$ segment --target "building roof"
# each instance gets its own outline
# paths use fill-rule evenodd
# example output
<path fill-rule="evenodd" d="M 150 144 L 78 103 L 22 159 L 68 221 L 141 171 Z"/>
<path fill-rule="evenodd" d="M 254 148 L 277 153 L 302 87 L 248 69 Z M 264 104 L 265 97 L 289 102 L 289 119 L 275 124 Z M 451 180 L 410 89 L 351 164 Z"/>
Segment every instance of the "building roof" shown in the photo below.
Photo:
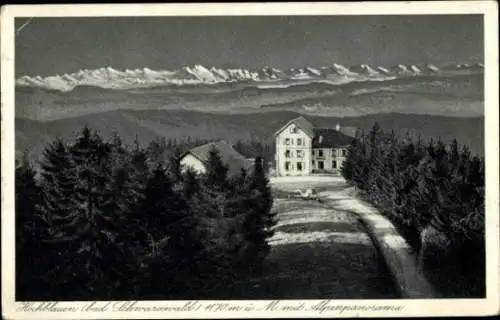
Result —
<path fill-rule="evenodd" d="M 291 124 L 293 123 L 303 130 L 306 134 L 313 138 L 315 135 L 315 130 L 323 130 L 330 129 L 332 130 L 338 126 L 339 126 L 339 131 L 344 135 L 352 137 L 355 137 L 357 129 L 355 127 L 345 126 L 340 126 L 338 123 L 336 126 L 328 128 L 321 128 L 316 124 L 312 121 L 308 120 L 302 116 L 293 119 L 288 122 L 277 131 L 276 131 L 275 135 L 278 135 L 280 133 Z"/>
<path fill-rule="evenodd" d="M 311 137 L 314 135 L 314 125 L 309 121 L 302 116 L 297 117 L 291 120 L 279 129 L 275 134 L 276 135 L 278 134 L 291 124 L 293 123 L 300 128 L 308 135 Z"/>
<path fill-rule="evenodd" d="M 345 126 L 341 126 L 339 131 L 345 135 L 352 137 L 356 137 L 357 128 L 355 127 Z"/>
<path fill-rule="evenodd" d="M 246 158 L 244 156 L 234 149 L 234 147 L 226 141 L 222 140 L 223 141 L 213 142 L 198 146 L 189 150 L 186 155 L 191 154 L 195 157 L 201 161 L 206 164 L 208 160 L 210 150 L 214 147 L 218 150 L 222 161 L 228 168 L 228 174 L 232 175 L 239 174 L 242 168 L 246 169 L 248 171 L 252 169 L 254 160 Z"/>
<path fill-rule="evenodd" d="M 352 136 L 349 136 L 335 129 L 325 128 L 314 128 L 314 136 L 312 142 L 312 148 L 333 148 L 346 147 L 352 142 L 353 138 Z"/>

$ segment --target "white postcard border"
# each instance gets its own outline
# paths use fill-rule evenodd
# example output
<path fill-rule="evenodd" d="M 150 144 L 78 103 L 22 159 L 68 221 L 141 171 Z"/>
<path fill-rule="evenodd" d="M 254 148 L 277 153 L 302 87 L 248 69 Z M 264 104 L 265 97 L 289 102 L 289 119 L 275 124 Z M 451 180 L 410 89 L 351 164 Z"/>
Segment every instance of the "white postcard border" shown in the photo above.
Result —
<path fill-rule="evenodd" d="M 3 6 L 1 14 L 1 81 L 1 116 L 2 155 L 1 159 L 2 251 L 2 295 L 3 315 L 7 319 L 45 319 L 146 318 L 150 319 L 165 318 L 296 318 L 363 317 L 445 316 L 498 315 L 500 307 L 499 288 L 500 284 L 499 251 L 499 137 L 498 64 L 498 4 L 493 1 L 423 1 L 419 2 L 296 3 L 195 4 L 57 5 L 35 5 Z M 14 90 L 14 17 L 99 16 L 174 16 L 268 15 L 376 15 L 412 14 L 484 14 L 485 46 L 485 114 L 486 204 L 487 299 L 369 300 L 281 300 L 276 303 L 268 300 L 224 301 L 156 301 L 114 302 L 98 301 L 92 306 L 96 311 L 86 310 L 92 302 L 57 302 L 51 305 L 28 305 L 14 300 L 14 238 L 14 156 Z M 295 306 L 295 310 L 285 311 L 279 309 L 285 305 Z M 52 311 L 27 311 L 38 308 Z M 175 307 L 180 311 L 165 311 Z M 57 311 L 66 308 L 72 311 Z M 157 312 L 151 308 L 162 309 Z M 122 311 L 128 307 L 131 311 Z"/>

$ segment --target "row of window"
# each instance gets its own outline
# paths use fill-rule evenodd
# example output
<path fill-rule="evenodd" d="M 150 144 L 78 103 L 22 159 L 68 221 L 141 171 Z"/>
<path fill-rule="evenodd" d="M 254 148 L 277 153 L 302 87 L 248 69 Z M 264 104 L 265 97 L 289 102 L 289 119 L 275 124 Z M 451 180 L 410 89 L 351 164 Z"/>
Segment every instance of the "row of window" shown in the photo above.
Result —
<path fill-rule="evenodd" d="M 324 169 L 324 161 L 317 161 L 317 166 L 319 170 Z M 334 169 L 338 168 L 337 167 L 337 161 L 335 160 L 332 161 L 332 166 L 330 166 Z M 315 162 L 313 159 L 312 164 L 312 166 L 315 167 Z"/>
<path fill-rule="evenodd" d="M 304 150 L 296 150 L 295 154 L 297 158 L 303 158 L 304 156 Z M 288 158 L 292 157 L 293 156 L 293 152 L 289 150 L 286 150 L 285 153 L 285 157 Z"/>
<path fill-rule="evenodd" d="M 284 145 L 294 145 L 294 139 L 290 138 L 285 138 L 284 141 Z M 301 146 L 305 145 L 305 141 L 301 138 L 297 138 L 295 141 L 297 146 Z"/>
<path fill-rule="evenodd" d="M 284 145 L 294 145 L 295 141 L 297 146 L 305 146 L 305 141 L 301 138 L 297 138 L 294 142 L 294 139 L 290 138 L 285 138 L 284 141 Z M 331 155 L 334 156 L 344 156 L 344 158 L 347 154 L 347 150 L 343 149 L 332 149 L 331 151 Z M 323 151 L 324 153 L 323 149 L 320 149 L 316 151 L 318 151 L 318 155 L 319 157 L 323 157 L 324 156 Z M 313 157 L 315 154 L 315 150 L 313 150 Z"/>
<path fill-rule="evenodd" d="M 285 171 L 289 171 L 294 169 L 294 166 L 292 162 L 285 162 Z M 302 162 L 297 162 L 295 167 L 297 171 L 302 171 L 304 166 L 304 163 Z"/>
<path fill-rule="evenodd" d="M 347 154 L 347 150 L 344 149 L 340 150 L 332 149 L 331 151 L 331 155 L 334 156 L 341 156 L 345 157 Z M 296 150 L 296 157 L 299 158 L 303 158 L 304 156 L 304 150 Z M 293 151 L 287 150 L 285 150 L 285 158 L 289 158 L 293 156 Z M 324 151 L 323 149 L 319 149 L 317 153 L 318 158 L 319 157 L 324 157 Z M 315 150 L 313 150 L 311 155 L 315 156 Z"/>
<path fill-rule="evenodd" d="M 289 161 L 285 162 L 285 171 L 290 171 L 294 169 L 294 164 L 291 162 L 287 162 Z M 295 167 L 297 171 L 302 171 L 304 167 L 304 163 L 302 162 L 296 162 L 296 166 Z M 318 161 L 317 164 L 317 169 L 321 170 L 325 169 L 325 165 L 324 161 Z M 337 161 L 334 160 L 333 159 L 331 168 L 333 169 L 337 169 L 338 167 Z M 312 164 L 314 168 L 315 166 L 315 161 L 312 161 Z"/>
<path fill-rule="evenodd" d="M 347 150 L 345 149 L 332 149 L 331 152 L 331 156 L 343 156 L 343 157 L 347 156 Z M 312 155 L 315 156 L 317 152 L 317 156 L 319 157 L 324 157 L 324 150 L 322 149 L 314 150 L 313 148 L 312 153 Z"/>

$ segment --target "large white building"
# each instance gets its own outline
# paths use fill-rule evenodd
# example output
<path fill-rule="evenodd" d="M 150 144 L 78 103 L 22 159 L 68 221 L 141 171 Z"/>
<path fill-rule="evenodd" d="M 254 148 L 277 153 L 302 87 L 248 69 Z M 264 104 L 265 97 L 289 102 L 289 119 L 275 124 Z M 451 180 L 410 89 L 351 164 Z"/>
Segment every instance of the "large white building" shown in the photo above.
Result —
<path fill-rule="evenodd" d="M 288 122 L 275 133 L 276 152 L 275 157 L 275 174 L 278 176 L 292 176 L 309 175 L 313 173 L 324 173 L 339 174 L 343 162 L 346 158 L 347 154 L 347 149 L 353 138 L 354 132 L 354 128 L 348 127 L 341 129 L 338 123 L 335 128 L 321 128 L 315 127 L 312 123 L 301 116 Z"/>

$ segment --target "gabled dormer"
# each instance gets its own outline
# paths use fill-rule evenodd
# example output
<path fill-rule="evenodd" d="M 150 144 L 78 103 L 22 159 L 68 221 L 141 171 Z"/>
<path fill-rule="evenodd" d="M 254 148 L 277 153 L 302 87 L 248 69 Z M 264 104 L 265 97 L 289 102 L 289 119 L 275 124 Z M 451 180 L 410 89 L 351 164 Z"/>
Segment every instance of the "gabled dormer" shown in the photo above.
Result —
<path fill-rule="evenodd" d="M 300 116 L 298 117 L 293 119 L 288 122 L 278 130 L 276 131 L 275 136 L 276 136 L 280 134 L 285 130 L 289 130 L 288 131 L 287 133 L 292 134 L 297 133 L 299 129 L 300 129 L 311 138 L 315 137 L 314 136 L 314 125 L 303 117 L 304 116 Z"/>

